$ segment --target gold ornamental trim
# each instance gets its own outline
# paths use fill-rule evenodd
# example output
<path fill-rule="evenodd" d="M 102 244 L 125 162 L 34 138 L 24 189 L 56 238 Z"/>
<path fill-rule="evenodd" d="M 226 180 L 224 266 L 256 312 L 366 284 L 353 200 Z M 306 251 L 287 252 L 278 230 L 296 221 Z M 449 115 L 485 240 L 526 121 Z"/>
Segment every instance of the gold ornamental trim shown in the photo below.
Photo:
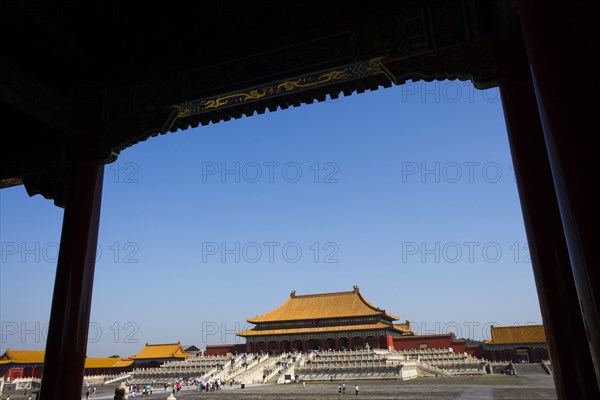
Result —
<path fill-rule="evenodd" d="M 383 73 L 381 66 L 382 56 L 365 62 L 357 62 L 337 69 L 300 77 L 290 80 L 276 82 L 272 84 L 258 87 L 251 88 L 241 91 L 208 98 L 177 105 L 174 107 L 179 118 L 183 118 L 232 106 L 249 103 L 268 98 L 289 94 L 293 92 L 306 90 L 339 82 L 362 78 Z"/>

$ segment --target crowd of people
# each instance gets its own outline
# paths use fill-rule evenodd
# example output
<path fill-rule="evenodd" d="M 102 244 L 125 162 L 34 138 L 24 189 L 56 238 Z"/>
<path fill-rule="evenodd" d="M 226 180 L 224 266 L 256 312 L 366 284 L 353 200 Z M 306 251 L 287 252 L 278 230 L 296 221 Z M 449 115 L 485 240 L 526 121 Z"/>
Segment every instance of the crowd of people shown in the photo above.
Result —
<path fill-rule="evenodd" d="M 140 393 L 140 389 L 138 385 L 134 384 L 129 384 L 128 387 L 131 397 L 136 397 L 137 394 Z M 142 397 L 145 397 L 153 393 L 153 382 L 152 385 L 147 385 L 142 389 L 141 394 Z"/>
<path fill-rule="evenodd" d="M 228 382 L 223 381 L 222 379 L 217 379 L 206 381 L 203 379 L 191 379 L 187 381 L 176 381 L 171 385 L 165 384 L 165 390 L 167 390 L 167 386 L 171 386 L 173 391 L 173 395 L 177 394 L 180 392 L 183 385 L 194 387 L 196 388 L 196 391 L 216 391 L 221 390 L 222 386 L 228 383 L 231 387 L 233 384 L 233 379 Z"/>

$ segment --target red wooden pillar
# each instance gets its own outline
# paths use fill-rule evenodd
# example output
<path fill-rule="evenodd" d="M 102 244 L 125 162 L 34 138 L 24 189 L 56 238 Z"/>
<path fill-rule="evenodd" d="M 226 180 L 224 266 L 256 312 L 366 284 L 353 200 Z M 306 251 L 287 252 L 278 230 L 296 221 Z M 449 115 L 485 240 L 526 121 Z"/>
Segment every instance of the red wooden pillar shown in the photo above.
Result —
<path fill-rule="evenodd" d="M 497 43 L 500 63 L 500 86 L 507 129 L 529 248 L 539 301 L 549 347 L 553 356 L 553 371 L 559 399 L 572 398 L 600 398 L 593 370 L 593 366 L 577 295 L 553 180 L 527 57 L 521 41 Z"/>
<path fill-rule="evenodd" d="M 72 148 L 73 161 L 67 179 L 66 198 L 60 247 L 53 296 L 45 355 L 43 376 L 40 393 L 40 400 L 80 400 L 84 373 L 92 295 L 101 201 L 104 166 L 96 162 L 93 149 L 82 146 Z"/>
<path fill-rule="evenodd" d="M 386 343 L 387 349 L 394 348 L 393 340 L 392 336 L 388 336 L 390 335 L 386 336 Z"/>
<path fill-rule="evenodd" d="M 597 28 L 597 4 L 586 3 L 575 6 L 567 6 L 561 2 L 548 2 L 541 0 L 519 0 L 518 9 L 539 109 L 569 255 L 587 338 L 572 336 L 573 341 L 588 340 L 595 372 L 595 384 L 600 387 L 600 257 L 597 247 L 597 232 L 600 225 L 596 189 L 599 173 L 597 128 L 598 102 L 590 99 L 600 92 L 600 81 L 595 77 L 600 67 L 600 61 L 591 55 L 590 48 L 600 40 Z M 569 84 L 564 80 L 574 72 L 578 74 L 578 80 Z"/>

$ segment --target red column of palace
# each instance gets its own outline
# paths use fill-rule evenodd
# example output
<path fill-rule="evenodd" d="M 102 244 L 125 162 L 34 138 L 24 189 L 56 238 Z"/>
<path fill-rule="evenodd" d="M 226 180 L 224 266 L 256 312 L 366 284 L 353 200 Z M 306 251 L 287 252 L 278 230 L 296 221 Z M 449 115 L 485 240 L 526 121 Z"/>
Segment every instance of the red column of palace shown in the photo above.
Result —
<path fill-rule="evenodd" d="M 571 341 L 588 341 L 595 372 L 595 384 L 600 388 L 600 255 L 597 249 L 597 234 L 599 223 L 597 196 L 594 192 L 598 181 L 598 140 L 597 129 L 598 105 L 597 96 L 600 91 L 600 80 L 596 78 L 600 67 L 600 60 L 592 55 L 600 40 L 600 33 L 597 27 L 598 5 L 593 2 L 586 3 L 548 2 L 541 0 L 519 0 L 518 8 L 549 159 L 576 288 L 587 338 L 572 335 Z"/>
<path fill-rule="evenodd" d="M 509 140 L 516 176 L 535 280 L 549 348 L 551 352 L 557 392 L 560 399 L 571 398 L 587 399 L 600 398 L 597 385 L 574 280 L 557 197 L 531 75 L 528 58 L 521 40 L 498 42 L 498 51 L 500 63 L 500 86 Z"/>
<path fill-rule="evenodd" d="M 92 295 L 101 201 L 104 166 L 96 161 L 95 146 L 78 143 L 70 149 L 72 163 L 69 167 L 66 194 L 66 200 L 59 253 L 48 332 L 45 355 L 43 376 L 40 393 L 40 400 L 80 400 L 84 373 Z"/>
<path fill-rule="evenodd" d="M 393 340 L 393 339 L 390 335 L 386 336 L 386 345 L 388 349 L 394 347 Z"/>

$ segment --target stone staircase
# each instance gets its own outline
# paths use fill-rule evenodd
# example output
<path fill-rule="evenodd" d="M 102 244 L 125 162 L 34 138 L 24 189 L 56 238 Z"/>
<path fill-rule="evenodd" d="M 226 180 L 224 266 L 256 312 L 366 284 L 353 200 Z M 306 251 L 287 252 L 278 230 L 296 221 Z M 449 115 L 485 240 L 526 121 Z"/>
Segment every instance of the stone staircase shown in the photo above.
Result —
<path fill-rule="evenodd" d="M 544 375 L 548 375 L 548 370 L 540 363 L 528 363 L 524 364 L 514 364 L 513 367 L 516 375 L 521 376 L 529 376 Z"/>
<path fill-rule="evenodd" d="M 427 364 L 426 362 L 420 361 L 419 361 L 417 365 L 418 365 L 418 369 L 419 375 L 424 376 L 451 376 L 451 374 L 443 369 L 432 365 Z"/>
<path fill-rule="evenodd" d="M 105 385 L 106 385 L 123 381 L 127 380 L 131 378 L 131 373 L 122 373 L 113 378 L 111 378 L 105 381 L 104 384 Z"/>
<path fill-rule="evenodd" d="M 249 365 L 247 369 L 241 369 L 226 377 L 226 380 L 234 379 L 238 383 L 263 383 L 264 380 L 265 370 L 271 370 L 280 357 L 265 355 L 264 356 L 257 358 L 256 361 Z"/>

